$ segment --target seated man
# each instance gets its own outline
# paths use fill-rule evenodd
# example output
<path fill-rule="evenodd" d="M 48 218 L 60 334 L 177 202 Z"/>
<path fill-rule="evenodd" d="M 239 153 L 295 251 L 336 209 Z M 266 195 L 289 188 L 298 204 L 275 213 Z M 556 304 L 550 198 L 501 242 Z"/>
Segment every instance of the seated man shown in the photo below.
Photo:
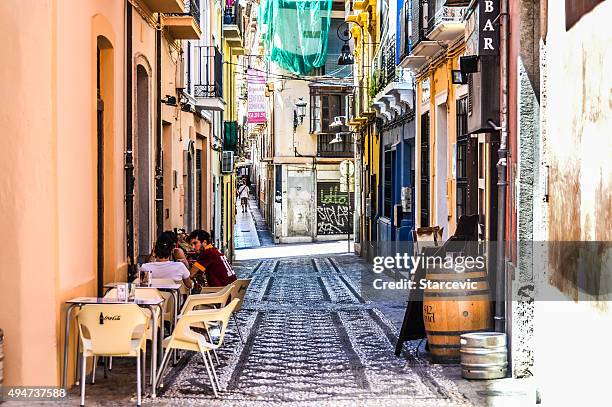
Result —
<path fill-rule="evenodd" d="M 156 242 L 154 252 L 156 258 L 156 262 L 145 263 L 140 270 L 145 271 L 150 271 L 153 279 L 171 279 L 178 282 L 182 280 L 187 288 L 192 288 L 192 283 L 189 271 L 182 262 L 169 261 L 175 246 L 171 237 L 162 234 Z"/>
<path fill-rule="evenodd" d="M 199 249 L 197 260 L 191 268 L 191 275 L 193 276 L 200 271 L 204 273 L 206 278 L 207 286 L 214 287 L 220 287 L 228 285 L 237 280 L 236 275 L 226 258 L 220 251 L 211 244 L 211 238 L 209 233 L 203 230 L 194 230 L 189 237 L 190 242 L 195 251 Z"/>

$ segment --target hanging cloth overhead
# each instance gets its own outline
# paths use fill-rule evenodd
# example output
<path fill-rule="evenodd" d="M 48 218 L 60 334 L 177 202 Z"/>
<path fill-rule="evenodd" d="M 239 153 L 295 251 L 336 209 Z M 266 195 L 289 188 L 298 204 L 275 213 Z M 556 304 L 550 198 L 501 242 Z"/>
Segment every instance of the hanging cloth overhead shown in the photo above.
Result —
<path fill-rule="evenodd" d="M 266 58 L 271 61 L 276 63 L 282 68 L 294 74 L 305 75 L 313 69 L 324 65 L 326 59 L 332 4 L 332 0 L 320 0 L 316 1 L 300 0 L 262 0 L 260 4 L 258 24 L 263 40 Z"/>

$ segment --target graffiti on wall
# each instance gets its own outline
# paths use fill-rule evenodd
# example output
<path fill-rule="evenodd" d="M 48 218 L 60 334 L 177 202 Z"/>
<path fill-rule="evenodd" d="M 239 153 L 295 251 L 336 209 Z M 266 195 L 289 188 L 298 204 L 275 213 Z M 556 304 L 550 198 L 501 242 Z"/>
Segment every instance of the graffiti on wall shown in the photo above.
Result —
<path fill-rule="evenodd" d="M 317 235 L 323 235 L 344 234 L 349 233 L 352 229 L 352 218 L 349 204 L 354 196 L 353 192 L 350 195 L 346 192 L 340 192 L 340 186 L 339 182 L 319 182 L 317 185 Z"/>

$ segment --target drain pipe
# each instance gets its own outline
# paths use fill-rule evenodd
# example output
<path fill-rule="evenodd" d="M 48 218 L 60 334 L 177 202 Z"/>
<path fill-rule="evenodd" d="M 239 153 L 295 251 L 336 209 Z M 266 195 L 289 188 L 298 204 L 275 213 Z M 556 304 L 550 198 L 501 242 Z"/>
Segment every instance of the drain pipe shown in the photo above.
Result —
<path fill-rule="evenodd" d="M 133 118 L 132 67 L 132 6 L 129 0 L 126 0 L 126 62 L 126 96 L 125 100 L 126 106 L 125 164 L 125 199 L 126 221 L 126 243 L 128 262 L 128 281 L 132 281 L 135 277 L 135 253 L 134 230 L 134 173 L 133 150 Z"/>
<path fill-rule="evenodd" d="M 506 223 L 507 162 L 508 118 L 508 50 L 509 28 L 509 7 L 508 0 L 501 0 L 501 7 L 500 22 L 502 23 L 500 39 L 501 91 L 501 113 L 500 144 L 498 152 L 498 161 L 497 165 L 498 177 L 498 197 L 497 242 L 497 254 L 496 263 L 497 273 L 495 295 L 495 314 L 494 319 L 496 332 L 506 332 L 506 297 L 505 243 Z"/>
<path fill-rule="evenodd" d="M 161 14 L 158 12 L 158 17 L 155 40 L 156 42 L 156 90 L 155 94 L 156 102 L 156 150 L 155 186 L 156 186 L 155 200 L 156 204 L 155 208 L 156 212 L 156 236 L 163 232 L 163 179 L 162 146 L 162 132 L 161 83 L 162 68 L 161 59 L 161 41 L 162 37 Z"/>

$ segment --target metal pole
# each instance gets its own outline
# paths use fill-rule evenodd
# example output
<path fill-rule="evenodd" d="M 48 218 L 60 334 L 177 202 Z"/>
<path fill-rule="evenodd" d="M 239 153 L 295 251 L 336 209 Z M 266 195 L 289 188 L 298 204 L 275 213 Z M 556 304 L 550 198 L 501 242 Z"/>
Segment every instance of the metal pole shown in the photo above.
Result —
<path fill-rule="evenodd" d="M 346 170 L 346 174 L 347 196 L 348 206 L 347 221 L 348 225 L 347 232 L 347 250 L 350 254 L 351 251 L 350 248 L 350 231 L 352 226 L 350 222 L 351 218 L 351 211 L 350 188 L 350 183 L 349 185 L 350 179 L 349 169 L 350 167 L 349 163 L 347 160 Z"/>
<path fill-rule="evenodd" d="M 498 177 L 498 193 L 497 250 L 496 267 L 497 271 L 496 282 L 495 315 L 494 319 L 496 332 L 506 332 L 505 303 L 506 278 L 505 265 L 505 227 L 506 205 L 507 175 L 507 150 L 508 128 L 508 45 L 509 29 L 508 0 L 501 0 L 501 15 L 502 28 L 500 42 L 501 75 L 501 121 L 500 144 L 498 152 L 498 161 L 497 165 Z"/>
<path fill-rule="evenodd" d="M 132 6 L 130 1 L 126 1 L 126 99 L 126 130 L 125 173 L 125 197 L 126 219 L 126 246 L 128 261 L 128 281 L 132 281 L 135 277 L 135 253 L 134 230 L 134 174 L 133 139 L 132 114 L 132 104 L 133 100 L 132 93 Z"/>
<path fill-rule="evenodd" d="M 162 40 L 161 23 L 161 17 L 158 13 L 158 26 L 156 30 L 156 90 L 155 94 L 156 100 L 156 116 L 155 120 L 156 130 L 156 164 L 155 173 L 156 189 L 155 198 L 156 204 L 155 208 L 156 212 L 156 237 L 163 231 L 163 157 L 162 131 L 161 84 L 162 66 L 161 55 L 162 49 L 161 44 Z"/>

